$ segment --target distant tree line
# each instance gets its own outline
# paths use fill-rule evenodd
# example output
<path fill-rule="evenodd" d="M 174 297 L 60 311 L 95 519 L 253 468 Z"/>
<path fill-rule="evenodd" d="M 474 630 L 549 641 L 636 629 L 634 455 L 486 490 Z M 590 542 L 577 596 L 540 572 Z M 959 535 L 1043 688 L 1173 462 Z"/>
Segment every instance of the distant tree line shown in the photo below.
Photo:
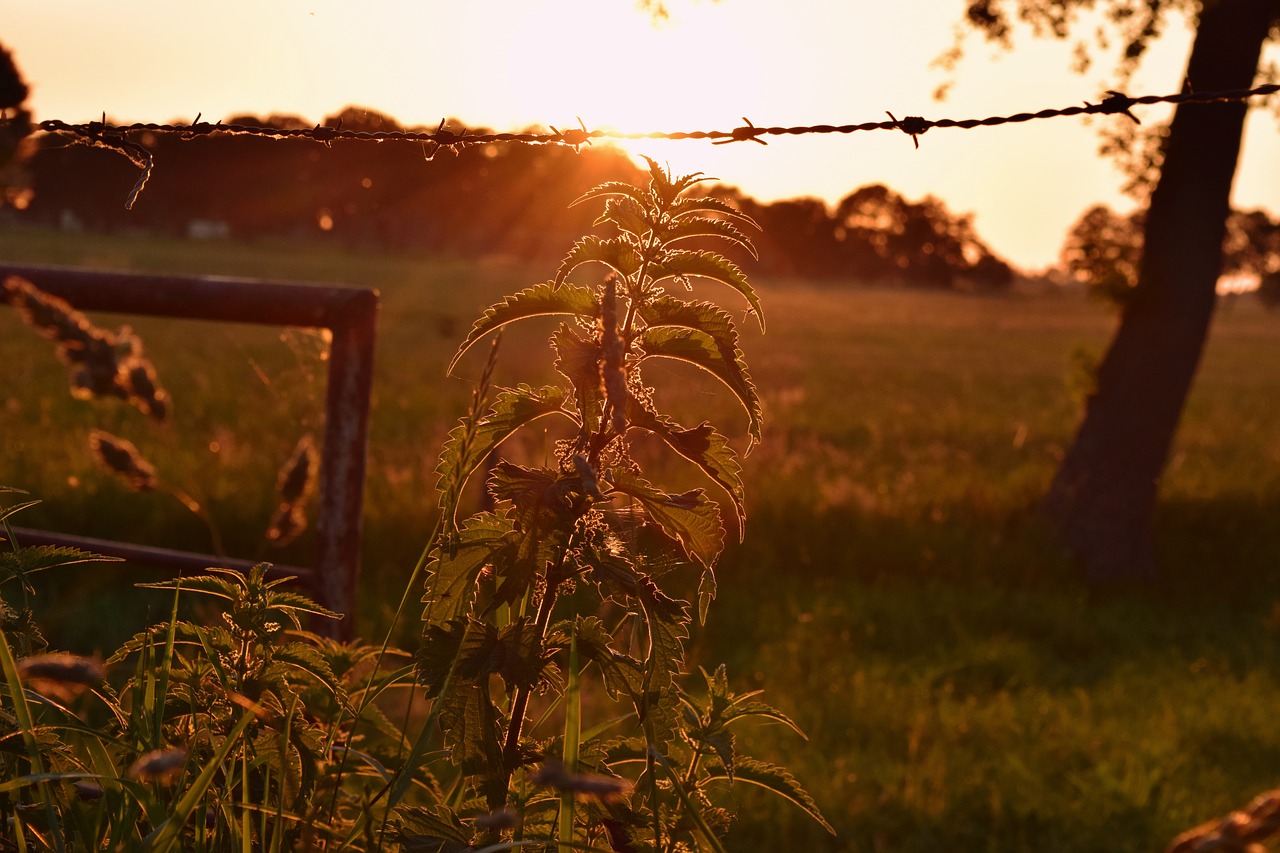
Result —
<path fill-rule="evenodd" d="M 309 140 L 213 135 L 184 139 L 175 134 L 141 133 L 133 137 L 155 153 L 155 173 L 132 211 L 122 203 L 137 178 L 135 167 L 112 152 L 68 143 L 54 134 L 43 137 L 27 165 L 32 194 L 18 216 L 26 221 L 103 231 L 135 230 L 174 235 L 223 235 L 243 239 L 282 237 L 332 240 L 350 248 L 473 255 L 498 254 L 534 260 L 560 257 L 566 244 L 591 227 L 592 214 L 584 208 L 567 206 L 581 191 L 605 180 L 637 181 L 640 170 L 623 151 L 607 145 L 587 146 L 579 154 L 566 147 L 503 143 L 436 152 L 431 163 L 421 143 L 389 141 L 376 145 L 337 140 L 327 145 Z M 774 274 L 901 283 L 946 288 L 1002 289 L 1013 281 L 1014 271 L 977 236 L 971 216 L 954 214 L 932 196 L 912 203 L 887 187 L 876 185 L 854 190 L 833 209 L 813 198 L 762 203 L 724 185 L 708 190 L 731 198 L 763 227 L 758 270 Z M 392 118 L 351 107 L 325 124 L 356 130 L 399 130 Z M 297 118 L 241 116 L 227 122 L 282 128 L 309 127 Z"/>
<path fill-rule="evenodd" d="M 1061 253 L 1061 267 L 1072 279 L 1085 284 L 1100 297 L 1123 304 L 1131 296 L 1137 283 L 1142 253 L 1143 233 L 1146 209 L 1140 208 L 1127 215 L 1122 215 L 1101 204 L 1087 209 L 1069 231 Z M 1223 251 L 1222 276 L 1256 286 L 1259 297 L 1271 307 L 1280 307 L 1280 219 L 1273 220 L 1264 210 L 1242 211 L 1233 209 L 1227 219 Z"/>

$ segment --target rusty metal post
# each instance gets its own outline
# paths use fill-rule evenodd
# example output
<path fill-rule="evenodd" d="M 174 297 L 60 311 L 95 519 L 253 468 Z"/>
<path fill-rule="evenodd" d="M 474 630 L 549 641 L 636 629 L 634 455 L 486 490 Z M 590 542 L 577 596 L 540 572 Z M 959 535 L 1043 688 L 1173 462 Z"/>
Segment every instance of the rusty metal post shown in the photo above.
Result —
<path fill-rule="evenodd" d="M 328 633 L 349 639 L 354 633 L 376 321 L 379 296 L 376 290 L 307 283 L 287 283 L 238 278 L 180 276 L 5 264 L 0 261 L 0 279 L 14 274 L 29 280 L 41 289 L 66 300 L 79 310 L 242 323 L 328 329 L 332 333 L 325 410 L 325 435 L 321 452 L 314 572 L 302 572 L 322 605 L 345 615 Z M 242 561 L 93 540 L 93 550 L 183 570 L 195 562 L 238 566 Z M 44 541 L 85 542 L 84 538 L 43 533 Z"/>

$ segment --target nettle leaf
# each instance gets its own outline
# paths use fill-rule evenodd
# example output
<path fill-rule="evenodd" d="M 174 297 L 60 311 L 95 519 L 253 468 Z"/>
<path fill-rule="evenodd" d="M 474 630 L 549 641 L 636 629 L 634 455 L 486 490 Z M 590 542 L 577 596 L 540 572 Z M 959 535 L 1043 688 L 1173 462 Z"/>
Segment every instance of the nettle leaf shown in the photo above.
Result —
<path fill-rule="evenodd" d="M 758 254 L 749 236 L 729 220 L 691 215 L 670 221 L 669 225 L 662 230 L 661 235 L 663 242 L 668 245 L 681 240 L 699 237 L 711 237 L 724 239 L 747 250 L 753 258 L 758 259 Z"/>
<path fill-rule="evenodd" d="M 286 616 L 296 623 L 299 614 L 330 618 L 341 619 L 343 615 L 330 610 L 315 602 L 305 595 L 297 592 L 278 590 L 272 590 L 267 597 L 267 607 L 273 613 Z"/>
<path fill-rule="evenodd" d="M 405 850 L 419 850 L 434 853 L 464 853 L 473 849 L 471 845 L 472 834 L 463 824 L 459 816 L 443 804 L 429 808 L 417 806 L 402 806 L 395 809 L 392 821 L 398 837 Z"/>
<path fill-rule="evenodd" d="M 217 576 L 204 575 L 178 578 L 166 581 L 135 584 L 140 588 L 179 590 L 183 592 L 193 592 L 233 601 L 244 597 L 246 590 L 243 583 L 236 583 Z"/>
<path fill-rule="evenodd" d="M 641 662 L 612 648 L 612 638 L 601 620 L 596 617 L 576 617 L 576 627 L 579 658 L 584 667 L 587 663 L 595 663 L 600 671 L 606 692 L 614 701 L 624 697 L 637 704 L 642 693 L 643 675 L 643 666 Z M 553 633 L 549 641 L 563 648 L 568 646 L 569 638 L 567 626 Z"/>
<path fill-rule="evenodd" d="M 837 834 L 821 813 L 816 803 L 789 771 L 784 768 L 746 757 L 739 757 L 735 763 L 733 779 L 762 787 L 786 799 L 804 811 L 832 835 Z M 728 771 L 723 768 L 708 768 L 708 777 L 713 778 L 728 778 Z"/>
<path fill-rule="evenodd" d="M 555 368 L 572 384 L 577 400 L 579 417 L 584 434 L 589 435 L 600 429 L 604 399 L 600 367 L 602 356 L 598 341 L 582 337 L 569 324 L 563 324 L 552 336 L 551 343 L 557 354 Z"/>
<path fill-rule="evenodd" d="M 735 702 L 723 711 L 720 717 L 722 725 L 726 725 L 737 720 L 755 717 L 771 720 L 782 724 L 789 728 L 807 741 L 807 737 L 794 721 L 785 714 L 773 707 L 763 702 L 757 701 L 735 701 Z"/>
<path fill-rule="evenodd" d="M 648 515 L 666 534 L 680 542 L 686 553 L 695 558 L 704 566 L 712 566 L 723 547 L 725 537 L 718 506 L 700 488 L 676 495 L 664 493 L 646 481 L 623 469 L 613 469 L 613 488 L 636 499 Z"/>
<path fill-rule="evenodd" d="M 666 169 L 649 157 L 643 156 L 649 166 L 650 180 L 650 191 L 658 202 L 664 207 L 668 206 L 676 200 L 678 196 L 690 187 L 696 184 L 710 179 L 701 173 L 695 173 L 673 179 Z"/>
<path fill-rule="evenodd" d="M 591 289 L 574 285 L 559 286 L 555 283 L 547 282 L 527 288 L 488 307 L 483 314 L 473 325 L 467 336 L 449 363 L 447 372 L 451 374 L 458 361 L 478 340 L 512 322 L 530 317 L 567 314 L 588 317 L 594 316 L 597 311 L 596 299 Z"/>
<path fill-rule="evenodd" d="M 490 491 L 497 499 L 511 502 L 510 516 L 516 527 L 518 538 L 516 552 L 494 567 L 502 580 L 496 591 L 491 608 L 501 603 L 514 603 L 522 598 L 532 583 L 535 576 L 565 545 L 576 514 L 570 496 L 575 486 L 581 487 L 581 477 L 563 475 L 552 469 L 529 469 L 502 460 L 495 468 L 490 481 Z"/>
<path fill-rule="evenodd" d="M 687 217 L 698 216 L 705 213 L 714 213 L 723 215 L 734 221 L 750 226 L 758 231 L 762 230 L 760 225 L 751 217 L 725 200 L 715 196 L 701 196 L 699 197 L 684 197 L 676 200 L 669 208 L 667 212 L 668 217 L 672 219 L 682 219 Z"/>
<path fill-rule="evenodd" d="M 538 390 L 522 385 L 514 389 L 505 390 L 496 397 L 492 407 L 471 432 L 465 422 L 453 429 L 442 451 L 441 458 L 436 470 L 440 478 L 441 508 L 448 509 L 450 491 L 460 491 L 470 476 L 492 451 L 518 429 L 539 418 L 553 414 L 560 414 L 577 424 L 577 420 L 564 408 L 566 401 L 565 390 L 554 386 L 546 386 Z"/>
<path fill-rule="evenodd" d="M 312 645 L 301 642 L 290 642 L 277 647 L 271 652 L 274 661 L 301 671 L 311 676 L 333 694 L 340 697 L 344 694 L 338 679 L 324 655 Z"/>
<path fill-rule="evenodd" d="M 470 612 L 475 594 L 476 580 L 485 566 L 508 562 L 516 554 L 519 538 L 511 521 L 493 514 L 483 514 L 472 518 L 445 543 L 437 547 L 428 566 L 423 618 L 427 623 L 442 624 L 458 618 Z"/>
<path fill-rule="evenodd" d="M 648 194 L 642 189 L 629 183 L 612 181 L 602 183 L 588 190 L 568 205 L 570 208 L 595 198 L 628 197 L 642 207 L 647 207 L 649 202 Z"/>
<path fill-rule="evenodd" d="M 16 577 L 23 577 L 52 568 L 89 562 L 117 562 L 120 558 L 99 556 L 75 548 L 59 546 L 41 545 L 0 551 L 0 582 Z"/>
<path fill-rule="evenodd" d="M 650 267 L 652 277 L 655 282 L 668 278 L 684 279 L 690 277 L 706 278 L 723 283 L 740 293 L 748 302 L 762 332 L 766 329 L 761 303 L 740 267 L 718 254 L 706 251 L 676 250 L 664 254 L 661 260 Z"/>
<path fill-rule="evenodd" d="M 6 521 L 11 517 L 27 509 L 36 506 L 42 502 L 38 500 L 30 500 L 5 507 L 0 507 L 0 522 Z M 4 487 L 0 487 L 0 494 L 6 494 L 10 493 L 19 494 L 27 494 L 20 490 Z"/>
<path fill-rule="evenodd" d="M 566 277 L 581 265 L 592 262 L 602 263 L 624 278 L 634 274 L 641 266 L 641 258 L 632 239 L 623 236 L 606 239 L 594 236 L 587 236 L 578 241 L 563 260 L 552 285 L 558 288 L 564 282 Z"/>
<path fill-rule="evenodd" d="M 680 706 L 679 692 L 675 679 L 682 673 L 684 656 L 683 641 L 689 637 L 687 603 L 667 596 L 650 580 L 645 578 L 637 596 L 644 613 L 649 633 L 650 647 L 646 658 L 640 700 L 637 709 L 642 721 L 650 724 L 654 746 L 661 750 L 673 739 L 679 726 Z"/>
<path fill-rule="evenodd" d="M 616 196 L 606 201 L 605 212 L 592 224 L 597 226 L 611 224 L 621 230 L 640 238 L 653 230 L 653 223 L 650 218 L 648 206 L 629 196 Z"/>
<path fill-rule="evenodd" d="M 538 686 L 544 682 L 544 676 L 552 662 L 551 657 L 545 649 L 534 620 L 528 617 L 521 617 L 500 631 L 495 649 L 497 673 L 502 677 L 509 692 L 514 688 L 530 689 Z"/>
<path fill-rule="evenodd" d="M 175 645 L 184 645 L 203 646 L 201 636 L 210 641 L 212 646 L 219 651 L 228 652 L 233 648 L 230 635 L 225 629 L 215 628 L 207 629 L 188 621 L 178 621 L 174 623 L 154 625 L 136 634 L 120 646 L 105 663 L 106 667 L 120 662 L 150 646 L 163 645 L 172 626 Z M 213 632 L 221 632 L 218 636 Z"/>
<path fill-rule="evenodd" d="M 762 440 L 763 410 L 754 385 L 741 359 L 726 359 L 719 342 L 711 335 L 693 328 L 677 326 L 650 326 L 639 336 L 639 343 L 646 357 L 663 357 L 684 361 L 710 373 L 722 382 L 735 394 L 749 417 L 748 432 L 752 446 Z"/>
<path fill-rule="evenodd" d="M 416 661 L 421 679 L 427 687 L 428 698 L 438 696 L 452 673 L 451 690 L 461 685 L 478 683 L 497 671 L 497 629 L 492 625 L 474 619 L 461 618 L 440 624 L 428 624 L 416 657 Z"/>
<path fill-rule="evenodd" d="M 705 625 L 709 607 L 716 597 L 718 589 L 714 571 L 711 566 L 705 566 L 700 579 L 698 591 L 698 615 L 699 625 Z"/>

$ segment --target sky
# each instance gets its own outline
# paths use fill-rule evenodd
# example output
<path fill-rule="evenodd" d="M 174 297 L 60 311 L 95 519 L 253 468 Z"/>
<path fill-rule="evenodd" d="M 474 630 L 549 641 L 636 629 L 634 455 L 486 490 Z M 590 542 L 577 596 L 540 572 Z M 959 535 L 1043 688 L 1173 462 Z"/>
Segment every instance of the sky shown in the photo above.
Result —
<path fill-rule="evenodd" d="M 542 125 L 645 131 L 731 130 L 747 118 L 757 126 L 844 125 L 914 115 L 930 118 L 977 118 L 1099 101 L 1113 79 L 1111 58 L 1102 53 L 1086 75 L 1071 74 L 1071 45 L 1017 32 L 1012 53 L 968 34 L 966 56 L 952 75 L 933 61 L 952 45 L 965 5 L 961 0 L 666 0 L 670 17 L 658 24 L 632 0 L 197 0 L 0 0 L 1 38 L 34 91 L 29 104 L 37 120 L 148 122 L 287 113 L 315 123 L 352 105 L 390 115 L 403 125 L 435 127 L 445 117 L 501 131 Z M 1066 117 L 974 130 L 933 128 L 918 141 L 894 131 L 770 138 L 767 146 L 745 143 L 715 146 L 706 141 L 648 142 L 629 145 L 682 173 L 703 172 L 765 201 L 807 196 L 833 203 L 861 185 L 883 182 L 911 199 L 933 194 L 957 212 L 974 213 L 976 230 L 997 252 L 1026 270 L 1053 264 L 1067 230 L 1088 206 L 1101 202 L 1125 212 L 1133 203 L 1120 193 L 1124 178 L 1098 151 L 1103 118 Z M 1280 214 L 1280 119 L 1264 108 L 1251 111 L 1233 203 Z M 1185 65 L 1191 34 L 1181 23 L 1163 36 L 1126 92 L 1133 96 L 1177 92 Z M 1167 118 L 1167 107 L 1136 108 L 1144 124 Z M 954 79 L 948 98 L 938 103 L 932 93 Z"/>

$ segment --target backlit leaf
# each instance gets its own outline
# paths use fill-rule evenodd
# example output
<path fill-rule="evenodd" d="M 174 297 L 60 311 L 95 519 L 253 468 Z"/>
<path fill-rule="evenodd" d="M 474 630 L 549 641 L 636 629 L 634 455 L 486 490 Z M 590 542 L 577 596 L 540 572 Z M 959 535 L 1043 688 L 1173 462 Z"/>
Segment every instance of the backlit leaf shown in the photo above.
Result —
<path fill-rule="evenodd" d="M 759 257 L 748 235 L 731 222 L 727 220 L 708 217 L 688 216 L 673 221 L 662 232 L 662 239 L 668 245 L 681 240 L 699 237 L 713 237 L 727 240 L 746 249 L 754 259 Z"/>
<path fill-rule="evenodd" d="M 705 566 L 713 565 L 723 547 L 724 533 L 718 506 L 699 489 L 676 495 L 664 493 L 647 482 L 621 469 L 615 469 L 613 487 L 618 491 L 634 497 L 641 505 L 649 517 L 667 534 L 681 543 L 687 553 Z"/>
<path fill-rule="evenodd" d="M 483 568 L 516 553 L 518 537 L 510 520 L 491 514 L 484 514 L 471 519 L 451 537 L 451 541 L 437 547 L 427 569 L 426 593 L 423 599 L 425 605 L 423 620 L 431 624 L 441 624 L 458 618 L 470 612 L 475 593 L 476 579 Z"/>
<path fill-rule="evenodd" d="M 675 219 L 679 219 L 703 213 L 718 213 L 753 227 L 757 230 L 762 230 L 756 221 L 723 199 L 713 196 L 704 196 L 700 197 L 686 197 L 678 199 L 672 204 L 668 211 L 668 217 Z"/>
<path fill-rule="evenodd" d="M 788 800 L 808 814 L 832 835 L 837 834 L 821 813 L 816 803 L 789 771 L 784 768 L 741 756 L 736 762 L 733 777 L 736 781 L 749 783 L 769 790 Z M 728 772 L 722 768 L 708 768 L 708 773 L 711 778 L 728 778 Z"/>
<path fill-rule="evenodd" d="M 519 428 L 546 415 L 559 414 L 577 423 L 571 413 L 565 410 L 565 392 L 556 386 L 547 386 L 536 390 L 524 385 L 506 390 L 496 397 L 492 407 L 474 428 L 474 434 L 468 435 L 468 425 L 463 423 L 453 429 L 442 451 L 441 459 L 436 470 L 440 477 L 441 507 L 448 508 L 448 493 L 460 491 L 469 477 L 493 450 Z"/>
<path fill-rule="evenodd" d="M 748 281 L 746 276 L 738 266 L 722 256 L 712 252 L 685 250 L 677 250 L 665 253 L 660 263 L 655 263 L 650 268 L 654 281 L 670 278 L 700 277 L 723 283 L 740 293 L 747 300 L 762 332 L 766 328 L 760 300 Z"/>
<path fill-rule="evenodd" d="M 447 372 L 451 374 L 458 361 L 478 340 L 512 322 L 529 317 L 566 314 L 589 317 L 596 313 L 596 301 L 591 289 L 573 285 L 557 286 L 549 281 L 527 288 L 488 307 L 472 327 L 467 336 L 449 363 Z"/>
<path fill-rule="evenodd" d="M 641 263 L 641 259 L 632 240 L 625 237 L 603 238 L 588 235 L 577 242 L 563 260 L 553 283 L 558 288 L 576 268 L 586 263 L 597 262 L 605 265 L 624 278 L 636 272 Z"/>
<path fill-rule="evenodd" d="M 753 444 L 761 442 L 763 412 L 758 396 L 743 361 L 737 358 L 727 359 L 720 343 L 712 336 L 696 329 L 676 326 L 663 326 L 646 328 L 638 340 L 647 357 L 661 357 L 677 359 L 706 370 L 721 381 L 735 394 L 748 415 L 748 431 L 751 441 L 747 453 Z"/>
<path fill-rule="evenodd" d="M 626 182 L 611 181 L 600 184 L 588 190 L 569 204 L 570 208 L 593 199 L 621 196 L 629 198 L 642 207 L 647 207 L 649 203 L 649 197 L 645 190 Z"/>
<path fill-rule="evenodd" d="M 563 324 L 553 335 L 551 341 L 557 355 L 555 367 L 573 386 L 578 406 L 578 411 L 584 434 L 589 435 L 597 431 L 600 427 L 604 397 L 601 381 L 601 349 L 598 342 L 582 337 L 569 324 Z"/>

